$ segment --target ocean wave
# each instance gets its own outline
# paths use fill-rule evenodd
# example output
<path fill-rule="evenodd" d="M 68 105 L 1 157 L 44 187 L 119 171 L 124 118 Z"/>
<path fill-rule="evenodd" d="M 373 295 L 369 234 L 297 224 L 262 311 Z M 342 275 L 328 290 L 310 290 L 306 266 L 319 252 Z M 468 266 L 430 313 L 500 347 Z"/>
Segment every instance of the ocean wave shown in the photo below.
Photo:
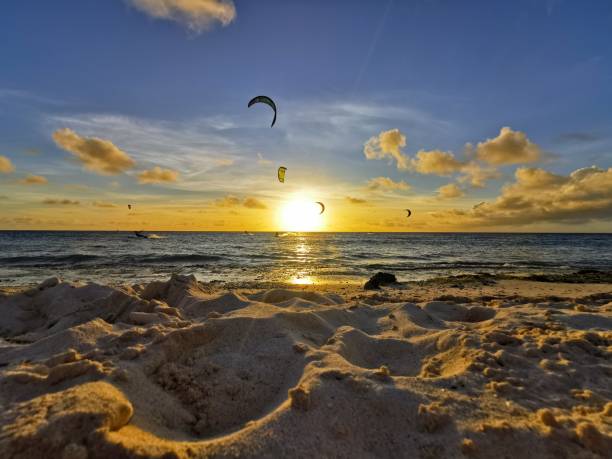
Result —
<path fill-rule="evenodd" d="M 0 263 L 10 265 L 20 265 L 24 266 L 33 265 L 50 265 L 73 264 L 78 264 L 96 261 L 104 257 L 88 254 L 70 254 L 61 256 L 45 255 L 23 256 L 4 257 L 0 259 Z"/>
<path fill-rule="evenodd" d="M 211 261 L 218 261 L 224 259 L 224 257 L 216 255 L 186 254 L 172 254 L 170 255 L 137 255 L 130 257 L 135 264 L 154 263 L 158 263 L 162 264 L 167 263 L 199 263 Z"/>

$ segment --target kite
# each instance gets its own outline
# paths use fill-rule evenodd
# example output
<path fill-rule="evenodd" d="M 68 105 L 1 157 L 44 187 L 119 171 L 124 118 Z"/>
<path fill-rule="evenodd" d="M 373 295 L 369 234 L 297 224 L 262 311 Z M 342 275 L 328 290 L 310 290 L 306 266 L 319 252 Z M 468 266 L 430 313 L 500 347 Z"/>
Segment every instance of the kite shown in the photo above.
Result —
<path fill-rule="evenodd" d="M 325 211 L 325 207 L 323 203 L 321 202 L 316 202 L 317 205 L 318 203 L 321 207 L 321 212 L 320 210 L 319 215 L 323 213 Z"/>
<path fill-rule="evenodd" d="M 287 168 L 283 166 L 282 166 L 278 168 L 278 170 L 277 174 L 279 182 L 284 183 L 285 179 L 285 175 Z"/>
<path fill-rule="evenodd" d="M 271 107 L 274 111 L 274 116 L 272 122 L 271 127 L 273 127 L 275 123 L 277 114 L 277 110 L 276 105 L 272 99 L 266 96 L 257 96 L 255 97 L 249 101 L 248 106 L 249 107 L 257 103 L 263 103 Z"/>
<path fill-rule="evenodd" d="M 407 212 L 407 218 L 411 216 L 412 213 L 410 209 L 405 209 Z"/>

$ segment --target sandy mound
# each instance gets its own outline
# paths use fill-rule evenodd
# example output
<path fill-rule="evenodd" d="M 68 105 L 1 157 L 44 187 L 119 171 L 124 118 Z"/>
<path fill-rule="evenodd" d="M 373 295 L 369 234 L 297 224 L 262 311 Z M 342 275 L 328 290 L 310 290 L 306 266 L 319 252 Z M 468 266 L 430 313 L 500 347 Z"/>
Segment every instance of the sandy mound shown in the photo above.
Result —
<path fill-rule="evenodd" d="M 528 302 L 516 298 L 479 301 L 469 297 L 421 302 L 396 301 L 370 305 L 365 298 L 347 301 L 337 294 L 279 289 L 247 294 L 233 292 L 210 295 L 192 276 L 175 276 L 170 281 L 117 289 L 94 284 L 76 285 L 52 279 L 27 292 L 0 297 L 0 423 L 0 457 L 104 458 L 109 457 L 369 457 L 560 457 L 575 458 L 608 457 L 612 448 L 612 364 L 612 294 L 600 294 L 573 300 Z"/>

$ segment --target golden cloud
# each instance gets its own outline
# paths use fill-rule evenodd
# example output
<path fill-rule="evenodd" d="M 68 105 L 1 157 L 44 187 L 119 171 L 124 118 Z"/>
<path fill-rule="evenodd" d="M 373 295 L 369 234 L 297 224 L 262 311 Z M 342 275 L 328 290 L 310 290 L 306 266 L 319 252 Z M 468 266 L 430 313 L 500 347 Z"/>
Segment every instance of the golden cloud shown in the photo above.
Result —
<path fill-rule="evenodd" d="M 0 173 L 4 173 L 7 174 L 13 172 L 15 169 L 10 159 L 2 155 L 0 155 Z"/>
<path fill-rule="evenodd" d="M 99 201 L 95 201 L 91 204 L 95 207 L 104 208 L 114 208 L 118 207 L 117 205 L 109 202 Z"/>
<path fill-rule="evenodd" d="M 200 32 L 209 28 L 216 22 L 218 22 L 225 26 L 232 22 L 236 16 L 236 10 L 232 0 L 128 0 L 132 5 L 141 11 L 155 18 L 162 19 L 172 20 L 183 24 L 193 31 Z"/>
<path fill-rule="evenodd" d="M 135 162 L 132 158 L 113 144 L 112 142 L 94 137 L 82 137 L 72 130 L 67 128 L 57 130 L 53 134 L 53 138 L 56 144 L 61 148 L 73 154 L 83 163 L 85 168 L 91 171 L 104 175 L 113 175 L 118 174 L 134 166 Z"/>
<path fill-rule="evenodd" d="M 349 196 L 346 196 L 345 198 L 350 204 L 354 204 L 358 205 L 361 204 L 365 204 L 367 201 L 364 199 L 357 198 Z"/>
<path fill-rule="evenodd" d="M 476 188 L 481 188 L 485 187 L 488 180 L 499 178 L 501 175 L 495 168 L 489 167 L 484 167 L 479 163 L 475 161 L 469 161 L 467 162 L 458 160 L 452 152 L 446 152 L 438 150 L 426 151 L 421 150 L 417 153 L 416 158 L 411 159 L 411 166 L 415 171 L 425 175 L 434 175 L 446 177 L 458 173 L 462 173 L 458 180 L 462 183 L 467 183 Z"/>
<path fill-rule="evenodd" d="M 388 158 L 396 161 L 398 169 L 412 171 L 426 175 L 434 175 L 446 177 L 459 173 L 458 181 L 462 183 L 469 183 L 472 187 L 483 188 L 489 180 L 500 178 L 500 174 L 496 167 L 502 165 L 528 163 L 538 161 L 542 155 L 540 148 L 529 140 L 523 132 L 515 131 L 508 127 L 503 127 L 497 137 L 479 143 L 475 149 L 470 143 L 466 145 L 467 160 L 460 160 L 451 152 L 434 149 L 429 151 L 419 150 L 413 159 L 404 154 L 401 149 L 406 146 L 406 137 L 397 129 L 382 132 L 377 136 L 370 138 L 364 145 L 364 153 L 367 159 L 381 159 Z"/>
<path fill-rule="evenodd" d="M 364 154 L 368 160 L 389 158 L 396 161 L 398 169 L 403 170 L 409 169 L 409 161 L 407 156 L 400 149 L 406 146 L 406 137 L 397 129 L 392 129 L 387 131 L 383 131 L 377 136 L 371 137 L 364 145 Z"/>
<path fill-rule="evenodd" d="M 264 209 L 268 207 L 262 202 L 256 198 L 252 197 L 248 197 L 244 199 L 243 205 L 244 207 L 252 209 Z"/>
<path fill-rule="evenodd" d="M 214 163 L 220 167 L 227 167 L 232 165 L 236 162 L 235 161 L 234 159 L 217 159 L 213 161 L 215 162 Z"/>
<path fill-rule="evenodd" d="M 176 171 L 169 169 L 163 169 L 158 166 L 156 166 L 149 170 L 145 170 L 138 174 L 138 182 L 142 184 L 148 184 L 165 183 L 176 182 L 180 174 Z"/>
<path fill-rule="evenodd" d="M 494 201 L 481 203 L 469 210 L 454 209 L 430 214 L 440 222 L 451 223 L 456 226 L 471 226 L 522 225 L 541 222 L 578 223 L 596 219 L 605 220 L 612 220 L 612 168 L 605 170 L 592 166 L 574 171 L 568 176 L 557 175 L 542 169 L 520 168 L 515 172 L 515 182 L 503 187 L 500 195 Z"/>
<path fill-rule="evenodd" d="M 460 187 L 453 183 L 451 183 L 446 185 L 442 186 L 437 189 L 438 197 L 442 199 L 451 199 L 461 197 L 465 195 L 464 191 Z"/>
<path fill-rule="evenodd" d="M 215 205 L 218 207 L 236 207 L 240 205 L 241 201 L 240 199 L 232 195 L 229 195 L 215 201 Z"/>
<path fill-rule="evenodd" d="M 390 178 L 386 177 L 378 177 L 370 179 L 367 183 L 367 188 L 372 191 L 387 190 L 410 190 L 410 185 L 403 181 L 396 182 Z"/>
<path fill-rule="evenodd" d="M 79 201 L 66 199 L 53 199 L 49 198 L 44 200 L 43 199 L 43 204 L 50 205 L 79 205 L 80 203 Z"/>
<path fill-rule="evenodd" d="M 252 197 L 247 197 L 243 200 L 233 195 L 229 195 L 215 201 L 215 205 L 218 207 L 233 208 L 241 206 L 252 209 L 264 209 L 268 207 L 261 201 L 256 198 Z"/>
<path fill-rule="evenodd" d="M 534 144 L 527 138 L 525 133 L 518 131 L 514 131 L 509 127 L 503 127 L 497 137 L 493 139 L 488 139 L 484 142 L 478 143 L 476 150 L 476 155 L 478 159 L 493 165 L 498 165 L 521 164 L 536 162 L 541 158 L 541 151 L 538 145 Z"/>
<path fill-rule="evenodd" d="M 411 161 L 413 168 L 418 172 L 422 174 L 432 175 L 447 176 L 457 172 L 461 171 L 465 164 L 455 158 L 454 154 L 450 152 L 446 152 L 438 150 L 426 151 L 422 150 L 417 153 L 416 158 Z"/>
<path fill-rule="evenodd" d="M 461 183 L 469 183 L 472 187 L 479 188 L 484 188 L 488 180 L 497 179 L 501 177 L 501 174 L 496 169 L 488 167 L 482 167 L 478 162 L 471 161 L 464 165 L 461 169 L 463 175 L 458 178 Z"/>
<path fill-rule="evenodd" d="M 19 181 L 19 183 L 26 185 L 40 185 L 47 184 L 48 180 L 43 176 L 33 175 L 30 174 L 26 176 L 26 177 Z"/>

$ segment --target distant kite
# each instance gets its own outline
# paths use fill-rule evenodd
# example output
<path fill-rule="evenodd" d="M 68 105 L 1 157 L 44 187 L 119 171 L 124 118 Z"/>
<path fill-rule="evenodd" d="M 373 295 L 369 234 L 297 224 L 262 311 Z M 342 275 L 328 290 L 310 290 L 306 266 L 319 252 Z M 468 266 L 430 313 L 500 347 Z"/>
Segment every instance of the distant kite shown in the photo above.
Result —
<path fill-rule="evenodd" d="M 412 213 L 410 209 L 405 209 L 407 212 L 407 216 L 406 216 L 407 218 L 410 217 Z"/>
<path fill-rule="evenodd" d="M 283 166 L 282 166 L 278 168 L 277 174 L 279 182 L 284 183 L 285 179 L 285 175 L 287 168 Z"/>
<path fill-rule="evenodd" d="M 277 110 L 276 105 L 272 99 L 266 96 L 257 96 L 250 100 L 248 104 L 248 108 L 257 103 L 263 103 L 269 106 L 273 109 L 274 113 L 273 121 L 272 122 L 271 127 L 273 127 L 275 123 L 277 114 Z"/>
<path fill-rule="evenodd" d="M 323 203 L 321 202 L 316 202 L 317 205 L 318 203 L 321 207 L 321 212 L 320 210 L 319 215 L 323 213 L 325 211 L 325 207 Z"/>
<path fill-rule="evenodd" d="M 128 204 L 128 209 L 131 210 L 132 209 L 132 205 L 130 204 Z"/>

